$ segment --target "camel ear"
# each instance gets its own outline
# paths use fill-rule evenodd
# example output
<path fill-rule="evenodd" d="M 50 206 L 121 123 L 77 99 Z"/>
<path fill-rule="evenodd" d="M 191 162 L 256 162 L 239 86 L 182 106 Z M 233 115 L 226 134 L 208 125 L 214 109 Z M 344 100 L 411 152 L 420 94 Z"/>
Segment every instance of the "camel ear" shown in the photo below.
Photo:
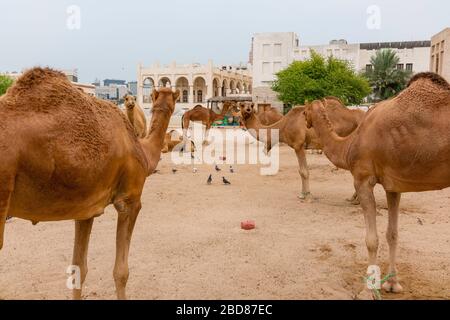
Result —
<path fill-rule="evenodd" d="M 152 95 L 152 100 L 154 104 L 158 98 L 159 94 L 159 92 L 155 89 L 154 88 Z"/>
<path fill-rule="evenodd" d="M 174 94 L 173 92 L 173 98 L 175 102 L 178 101 L 179 98 L 181 94 L 181 92 L 178 88 L 175 92 Z"/>

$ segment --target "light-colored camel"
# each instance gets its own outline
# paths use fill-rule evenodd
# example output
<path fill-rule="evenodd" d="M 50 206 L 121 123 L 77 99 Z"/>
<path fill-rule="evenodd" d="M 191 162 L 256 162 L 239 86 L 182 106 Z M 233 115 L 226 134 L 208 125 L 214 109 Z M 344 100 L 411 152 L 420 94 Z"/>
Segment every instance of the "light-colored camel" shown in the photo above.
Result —
<path fill-rule="evenodd" d="M 82 284 L 85 280 L 87 271 L 87 256 L 89 240 L 94 218 L 101 216 L 108 205 L 113 204 L 118 212 L 118 218 L 114 277 L 118 299 L 126 299 L 125 289 L 129 274 L 128 261 L 130 242 L 137 217 L 141 207 L 141 194 L 146 178 L 153 173 L 159 161 L 165 134 L 179 94 L 165 88 L 152 93 L 153 115 L 149 135 L 144 139 L 137 139 L 130 124 L 123 113 L 114 105 L 82 93 L 71 84 L 63 73 L 46 68 L 35 68 L 24 73 L 0 100 L 0 218 L 0 250 L 3 246 L 6 215 L 31 221 L 34 223 L 52 221 L 75 220 L 75 239 L 72 265 L 80 267 Z M 81 299 L 81 289 L 72 291 L 75 299 Z"/>
<path fill-rule="evenodd" d="M 234 105 L 234 102 L 228 101 L 224 102 L 222 110 L 220 114 L 215 113 L 212 109 L 208 109 L 198 105 L 191 110 L 187 111 L 183 116 L 182 119 L 183 137 L 187 143 L 190 122 L 193 121 L 201 122 L 206 128 L 204 144 L 208 144 L 209 132 L 213 124 L 218 120 L 222 120 L 229 111 Z"/>
<path fill-rule="evenodd" d="M 174 151 L 180 151 L 180 152 L 184 151 L 183 137 L 179 134 L 177 130 L 172 130 L 166 134 L 162 151 L 162 153 L 168 153 Z M 191 152 L 194 153 L 195 151 L 195 145 L 193 141 L 191 141 Z"/>
<path fill-rule="evenodd" d="M 389 274 L 395 275 L 382 285 L 386 291 L 401 292 L 402 288 L 398 281 L 396 265 L 396 255 L 398 239 L 398 222 L 401 193 L 439 190 L 450 187 L 450 85 L 441 77 L 432 73 L 422 73 L 413 77 L 406 89 L 393 99 L 379 103 L 369 111 L 356 131 L 346 138 L 338 137 L 330 122 L 322 101 L 315 101 L 305 109 L 308 126 L 313 126 L 323 142 L 325 155 L 337 166 L 351 171 L 364 213 L 366 224 L 366 240 L 369 256 L 369 265 L 376 265 L 379 244 L 376 221 L 376 204 L 373 191 L 376 184 L 381 184 L 386 192 L 389 216 L 387 237 L 390 253 Z"/>
<path fill-rule="evenodd" d="M 279 142 L 285 143 L 295 151 L 299 165 L 299 171 L 302 181 L 302 191 L 299 197 L 302 200 L 311 198 L 311 193 L 309 185 L 309 174 L 305 152 L 304 150 L 307 143 L 311 145 L 317 145 L 316 148 L 319 148 L 320 141 L 317 136 L 314 130 L 306 128 L 306 123 L 304 115 L 305 107 L 299 106 L 294 108 L 285 116 L 279 121 L 266 127 L 260 121 L 253 103 L 239 103 L 240 113 L 244 124 L 254 138 L 261 142 L 265 143 L 267 152 L 271 150 L 272 145 L 271 136 L 271 130 L 279 130 Z M 333 114 L 333 125 L 335 125 L 340 135 L 345 136 L 352 132 L 349 130 L 354 130 L 354 126 L 345 110 L 339 110 L 338 107 L 347 109 L 337 98 L 331 97 L 326 98 L 330 106 L 330 113 Z M 265 130 L 265 134 L 260 134 L 260 130 Z"/>
<path fill-rule="evenodd" d="M 124 98 L 124 102 L 128 119 L 132 125 L 135 133 L 138 138 L 145 138 L 147 134 L 147 123 L 146 119 L 145 114 L 142 108 L 138 105 L 134 96 L 127 94 Z"/>

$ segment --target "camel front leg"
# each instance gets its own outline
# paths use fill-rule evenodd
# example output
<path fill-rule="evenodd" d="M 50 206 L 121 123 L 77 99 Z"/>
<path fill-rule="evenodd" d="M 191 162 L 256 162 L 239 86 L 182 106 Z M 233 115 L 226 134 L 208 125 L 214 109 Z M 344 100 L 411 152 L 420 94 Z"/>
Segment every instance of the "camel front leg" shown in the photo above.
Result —
<path fill-rule="evenodd" d="M 306 155 L 303 146 L 295 150 L 299 166 L 299 173 L 301 177 L 302 181 L 302 191 L 300 196 L 298 197 L 302 200 L 310 200 L 311 198 L 311 194 L 309 180 L 309 172 L 307 164 Z"/>
<path fill-rule="evenodd" d="M 88 249 L 90 237 L 94 220 L 94 218 L 90 218 L 92 219 L 81 221 L 75 221 L 75 238 L 73 256 L 72 265 L 76 266 L 80 268 L 80 287 L 78 290 L 77 288 L 73 289 L 73 300 L 81 300 L 82 294 L 82 288 L 86 278 L 88 272 L 87 259 Z"/>
<path fill-rule="evenodd" d="M 142 205 L 139 199 L 134 201 L 121 201 L 115 204 L 115 207 L 118 213 L 118 218 L 116 242 L 116 258 L 114 270 L 114 277 L 118 300 L 126 300 L 126 285 L 128 280 L 129 274 L 128 260 L 130 243 L 136 220 Z"/>
<path fill-rule="evenodd" d="M 374 195 L 373 190 L 375 185 L 370 178 L 363 179 L 365 180 L 355 182 L 355 187 L 360 200 L 364 215 L 366 227 L 366 243 L 369 255 L 369 265 L 374 266 L 377 262 L 377 255 L 379 242 L 378 238 L 376 220 L 376 204 Z"/>
<path fill-rule="evenodd" d="M 388 207 L 389 215 L 389 219 L 387 233 L 386 235 L 390 253 L 389 274 L 390 278 L 383 285 L 383 289 L 388 292 L 401 293 L 403 290 L 402 286 L 399 284 L 397 276 L 396 259 L 397 248 L 398 240 L 398 227 L 399 207 L 401 196 L 401 194 L 399 193 L 386 192 Z"/>
<path fill-rule="evenodd" d="M 209 136 L 212 124 L 211 126 L 211 124 L 207 124 L 206 126 L 205 137 L 203 143 L 203 145 L 208 145 L 209 143 Z"/>

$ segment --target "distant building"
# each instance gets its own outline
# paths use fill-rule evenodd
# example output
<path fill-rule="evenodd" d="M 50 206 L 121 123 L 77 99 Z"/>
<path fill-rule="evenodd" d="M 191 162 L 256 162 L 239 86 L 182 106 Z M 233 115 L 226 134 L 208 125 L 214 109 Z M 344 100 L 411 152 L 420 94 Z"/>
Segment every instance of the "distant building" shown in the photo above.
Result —
<path fill-rule="evenodd" d="M 128 89 L 127 86 L 123 85 L 111 85 L 109 86 L 103 86 L 95 87 L 95 93 L 96 97 L 101 99 L 108 100 L 112 101 L 116 103 L 119 103 L 122 98 L 128 93 Z"/>
<path fill-rule="evenodd" d="M 431 42 L 431 49 L 430 58 L 431 56 L 430 65 L 430 70 L 443 76 L 446 80 L 450 82 L 450 28 L 447 28 L 432 37 Z"/>
<path fill-rule="evenodd" d="M 103 85 L 107 87 L 113 85 L 119 86 L 123 85 L 122 86 L 126 85 L 126 81 L 124 80 L 109 79 L 105 79 L 103 82 Z"/>
<path fill-rule="evenodd" d="M 128 90 L 132 95 L 136 97 L 138 94 L 138 85 L 137 81 L 131 81 L 133 82 L 128 82 L 127 85 Z"/>
<path fill-rule="evenodd" d="M 370 61 L 372 56 L 379 50 L 388 48 L 394 50 L 398 56 L 400 60 L 396 68 L 409 70 L 415 73 L 429 71 L 431 45 L 430 41 L 389 42 L 379 43 L 371 43 L 349 44 L 345 39 L 337 40 L 333 40 L 328 44 L 324 45 L 300 46 L 298 36 L 292 32 L 286 32 L 284 33 L 267 33 L 255 34 L 252 42 L 253 62 L 253 97 L 256 102 L 267 102 L 277 107 L 281 110 L 283 105 L 277 98 L 277 95 L 271 89 L 272 84 L 275 79 L 275 74 L 280 70 L 285 68 L 294 61 L 303 61 L 309 59 L 313 50 L 323 56 L 328 57 L 332 56 L 340 59 L 349 61 L 357 72 L 366 70 L 373 67 Z"/>
<path fill-rule="evenodd" d="M 212 61 L 209 61 L 207 65 L 196 64 L 178 65 L 174 62 L 166 66 L 161 66 L 158 62 L 149 67 L 138 66 L 138 79 L 137 90 L 138 102 L 148 109 L 151 105 L 151 93 L 154 88 L 169 87 L 180 90 L 181 94 L 177 107 L 183 109 L 189 109 L 198 104 L 206 106 L 208 98 L 236 95 L 250 95 L 252 91 L 252 76 L 251 70 L 248 65 L 230 66 L 214 66 Z"/>

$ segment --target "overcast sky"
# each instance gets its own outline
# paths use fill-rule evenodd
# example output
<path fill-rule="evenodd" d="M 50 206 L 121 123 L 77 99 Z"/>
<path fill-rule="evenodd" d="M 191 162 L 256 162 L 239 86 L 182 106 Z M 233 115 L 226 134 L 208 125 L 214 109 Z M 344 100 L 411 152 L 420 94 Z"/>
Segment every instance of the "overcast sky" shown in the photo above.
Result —
<path fill-rule="evenodd" d="M 17 71 L 37 65 L 66 69 L 78 68 L 81 81 L 92 82 L 96 78 L 119 78 L 134 81 L 138 62 L 149 65 L 156 61 L 165 64 L 175 60 L 181 63 L 206 62 L 212 58 L 216 64 L 247 62 L 252 34 L 259 32 L 293 31 L 299 34 L 301 44 L 326 44 L 332 39 L 343 38 L 351 42 L 365 42 L 429 40 L 432 35 L 450 25 L 450 2 L 446 0 L 319 0 L 311 1 L 289 0 L 186 0 L 147 1 L 131 0 L 126 1 L 108 0 L 0 0 L 0 71 Z M 381 9 L 381 28 L 373 30 L 367 27 L 367 8 L 375 4 Z M 77 5 L 81 11 L 81 29 L 69 30 L 67 22 L 72 22 L 71 26 L 76 26 L 66 10 L 70 5 Z"/>

